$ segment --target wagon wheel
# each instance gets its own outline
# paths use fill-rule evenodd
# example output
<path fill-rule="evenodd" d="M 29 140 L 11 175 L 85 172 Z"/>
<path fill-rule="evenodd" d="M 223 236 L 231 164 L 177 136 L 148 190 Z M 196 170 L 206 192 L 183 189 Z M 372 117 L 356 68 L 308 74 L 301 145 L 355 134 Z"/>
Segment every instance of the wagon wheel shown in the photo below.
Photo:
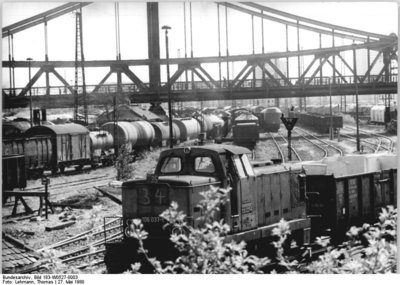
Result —
<path fill-rule="evenodd" d="M 75 166 L 75 170 L 77 171 L 81 171 L 83 169 L 83 165 L 77 165 L 79 166 Z"/>
<path fill-rule="evenodd" d="M 58 171 L 58 167 L 53 167 L 51 170 L 52 174 L 56 174 Z"/>
<path fill-rule="evenodd" d="M 64 173 L 65 169 L 65 165 L 60 165 L 59 170 L 60 168 L 60 173 Z"/>

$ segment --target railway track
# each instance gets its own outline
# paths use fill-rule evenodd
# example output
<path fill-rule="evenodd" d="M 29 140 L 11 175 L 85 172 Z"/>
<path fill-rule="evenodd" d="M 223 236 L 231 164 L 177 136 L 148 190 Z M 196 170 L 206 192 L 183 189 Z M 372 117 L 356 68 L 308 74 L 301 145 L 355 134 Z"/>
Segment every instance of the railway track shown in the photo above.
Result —
<path fill-rule="evenodd" d="M 61 260 L 61 263 L 70 265 L 78 269 L 83 269 L 89 266 L 96 266 L 104 263 L 105 241 L 115 241 L 122 238 L 122 220 L 119 218 L 115 218 L 102 225 L 74 236 L 38 250 L 38 252 L 45 252 L 51 250 L 57 250 L 59 253 L 57 257 Z"/>
<path fill-rule="evenodd" d="M 374 143 L 366 140 L 360 139 L 360 143 L 363 143 L 363 145 L 361 145 L 361 152 L 364 153 L 375 153 L 377 152 L 377 148 L 381 145 L 378 143 Z M 348 141 L 353 142 L 351 143 L 357 144 L 357 139 L 355 136 L 341 133 L 343 134 L 339 135 L 344 138 Z"/>
<path fill-rule="evenodd" d="M 391 152 L 395 151 L 394 150 L 394 140 L 389 137 L 384 135 L 372 133 L 368 131 L 364 130 L 359 130 L 359 132 L 369 136 L 372 138 L 373 138 L 379 142 L 376 145 L 376 152 L 377 152 L 381 149 Z M 343 128 L 345 129 L 354 131 L 357 129 L 356 128 L 348 126 L 347 126 Z"/>
<path fill-rule="evenodd" d="M 49 191 L 52 196 L 62 195 L 66 188 L 70 193 L 74 191 L 82 191 L 88 189 L 90 189 L 95 186 L 100 186 L 106 184 L 111 180 L 115 178 L 113 175 L 105 174 L 107 175 L 99 175 L 88 178 L 79 179 L 71 181 L 65 182 L 61 182 L 49 185 Z M 43 186 L 38 186 L 36 187 L 28 187 L 24 189 L 27 191 L 36 191 L 43 190 Z"/>
<path fill-rule="evenodd" d="M 289 152 L 287 148 L 288 142 L 283 135 L 279 132 L 275 135 L 271 133 L 269 133 L 269 134 L 274 142 L 275 146 L 276 146 L 281 157 L 283 163 L 287 161 L 289 156 L 288 153 Z M 292 161 L 302 161 L 302 159 L 298 152 L 291 146 L 291 151 L 294 155 L 294 160 L 292 156 Z M 284 143 L 279 143 L 278 140 L 284 141 L 282 142 Z"/>
<path fill-rule="evenodd" d="M 282 163 L 285 163 L 286 161 L 284 152 L 277 141 L 276 142 L 275 136 L 271 133 L 268 134 L 270 135 L 272 140 L 278 151 L 282 161 Z"/>
<path fill-rule="evenodd" d="M 323 158 L 330 156 L 333 156 L 338 154 L 343 157 L 343 151 L 339 148 L 332 144 L 301 128 L 295 127 L 294 132 L 309 142 L 317 148 L 320 149 L 323 154 Z"/>

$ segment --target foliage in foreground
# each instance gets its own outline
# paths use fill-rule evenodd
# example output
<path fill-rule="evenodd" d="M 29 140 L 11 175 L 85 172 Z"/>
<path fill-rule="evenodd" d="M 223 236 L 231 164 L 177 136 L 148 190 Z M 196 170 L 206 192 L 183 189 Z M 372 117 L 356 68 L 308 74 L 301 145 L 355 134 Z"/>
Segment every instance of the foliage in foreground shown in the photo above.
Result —
<path fill-rule="evenodd" d="M 253 255 L 249 255 L 245 248 L 245 242 L 224 242 L 224 238 L 230 231 L 229 226 L 222 221 L 213 221 L 214 213 L 219 211 L 219 207 L 227 201 L 228 190 L 213 188 L 202 194 L 204 198 L 200 203 L 203 215 L 202 220 L 203 228 L 193 228 L 186 223 L 184 213 L 178 210 L 178 206 L 174 201 L 169 208 L 160 215 L 167 221 L 167 226 L 179 229 L 180 234 L 172 233 L 170 239 L 181 254 L 175 261 L 163 265 L 157 259 L 147 256 L 147 252 L 143 245 L 143 240 L 147 239 L 148 235 L 144 230 L 140 220 L 134 220 L 130 229 L 130 234 L 139 241 L 140 248 L 139 252 L 145 255 L 148 261 L 153 265 L 155 273 L 263 273 L 261 269 L 272 262 L 267 258 L 260 258 Z M 337 273 L 341 274 L 348 273 L 388 273 L 396 271 L 396 226 L 397 212 L 390 205 L 387 209 L 383 209 L 379 217 L 379 223 L 372 225 L 365 224 L 361 227 L 352 227 L 347 234 L 350 240 L 338 247 L 329 246 L 329 241 L 318 238 L 316 242 L 326 248 L 327 252 L 316 260 L 307 265 L 300 265 L 297 260 L 292 261 L 284 254 L 284 245 L 290 232 L 289 224 L 282 220 L 273 231 L 273 235 L 278 239 L 272 243 L 276 250 L 276 258 L 280 266 L 286 269 L 285 273 L 312 273 L 316 274 Z M 141 264 L 137 263 L 132 266 L 131 273 L 137 273 L 140 269 Z"/>
<path fill-rule="evenodd" d="M 379 219 L 379 223 L 373 225 L 365 224 L 361 227 L 352 227 L 348 232 L 349 241 L 343 244 L 343 248 L 336 248 L 328 247 L 328 252 L 308 266 L 309 273 L 331 274 L 336 273 L 342 274 L 346 273 L 363 274 L 388 273 L 396 273 L 396 259 L 397 255 L 396 234 L 397 226 L 396 222 L 397 218 L 397 210 L 390 206 L 380 212 Z"/>

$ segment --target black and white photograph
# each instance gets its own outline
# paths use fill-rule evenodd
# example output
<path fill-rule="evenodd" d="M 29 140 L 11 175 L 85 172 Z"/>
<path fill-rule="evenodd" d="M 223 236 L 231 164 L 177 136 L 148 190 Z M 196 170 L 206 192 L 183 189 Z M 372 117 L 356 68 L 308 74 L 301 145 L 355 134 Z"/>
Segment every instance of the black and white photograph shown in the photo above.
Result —
<path fill-rule="evenodd" d="M 157 274 L 261 274 L 270 276 L 292 274 L 310 275 L 329 274 L 391 274 L 400 272 L 397 249 L 398 165 L 397 143 L 398 131 L 398 37 L 399 3 L 372 1 L 307 2 L 137 1 L 64 2 L 60 1 L 4 1 L 1 6 L 2 43 L 1 47 L 2 133 L 2 284 L 85 284 L 86 275 Z"/>

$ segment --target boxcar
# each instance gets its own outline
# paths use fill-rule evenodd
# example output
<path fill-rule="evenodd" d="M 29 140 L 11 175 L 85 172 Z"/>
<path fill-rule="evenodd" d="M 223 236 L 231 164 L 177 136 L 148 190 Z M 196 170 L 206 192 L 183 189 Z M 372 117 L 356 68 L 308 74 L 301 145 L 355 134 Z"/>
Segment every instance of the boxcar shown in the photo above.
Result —
<path fill-rule="evenodd" d="M 35 138 L 40 137 L 50 137 L 51 143 L 51 169 L 53 172 L 57 172 L 59 168 L 62 173 L 66 167 L 74 166 L 78 169 L 80 169 L 85 165 L 90 165 L 91 163 L 90 143 L 89 130 L 84 126 L 76 124 L 64 124 L 62 125 L 56 125 L 36 126 L 31 128 L 25 132 L 26 137 L 31 137 Z"/>
<path fill-rule="evenodd" d="M 23 145 L 22 140 L 7 140 L 2 142 L 2 190 L 12 190 L 15 188 L 26 188 L 26 178 L 25 161 Z"/>
<path fill-rule="evenodd" d="M 42 174 L 44 170 L 50 170 L 52 166 L 53 153 L 52 148 L 51 137 L 47 136 L 41 136 L 39 137 L 17 138 L 11 139 L 7 139 L 3 140 L 2 144 L 3 150 L 3 155 L 24 155 L 24 160 L 26 172 L 26 177 L 36 176 Z"/>

